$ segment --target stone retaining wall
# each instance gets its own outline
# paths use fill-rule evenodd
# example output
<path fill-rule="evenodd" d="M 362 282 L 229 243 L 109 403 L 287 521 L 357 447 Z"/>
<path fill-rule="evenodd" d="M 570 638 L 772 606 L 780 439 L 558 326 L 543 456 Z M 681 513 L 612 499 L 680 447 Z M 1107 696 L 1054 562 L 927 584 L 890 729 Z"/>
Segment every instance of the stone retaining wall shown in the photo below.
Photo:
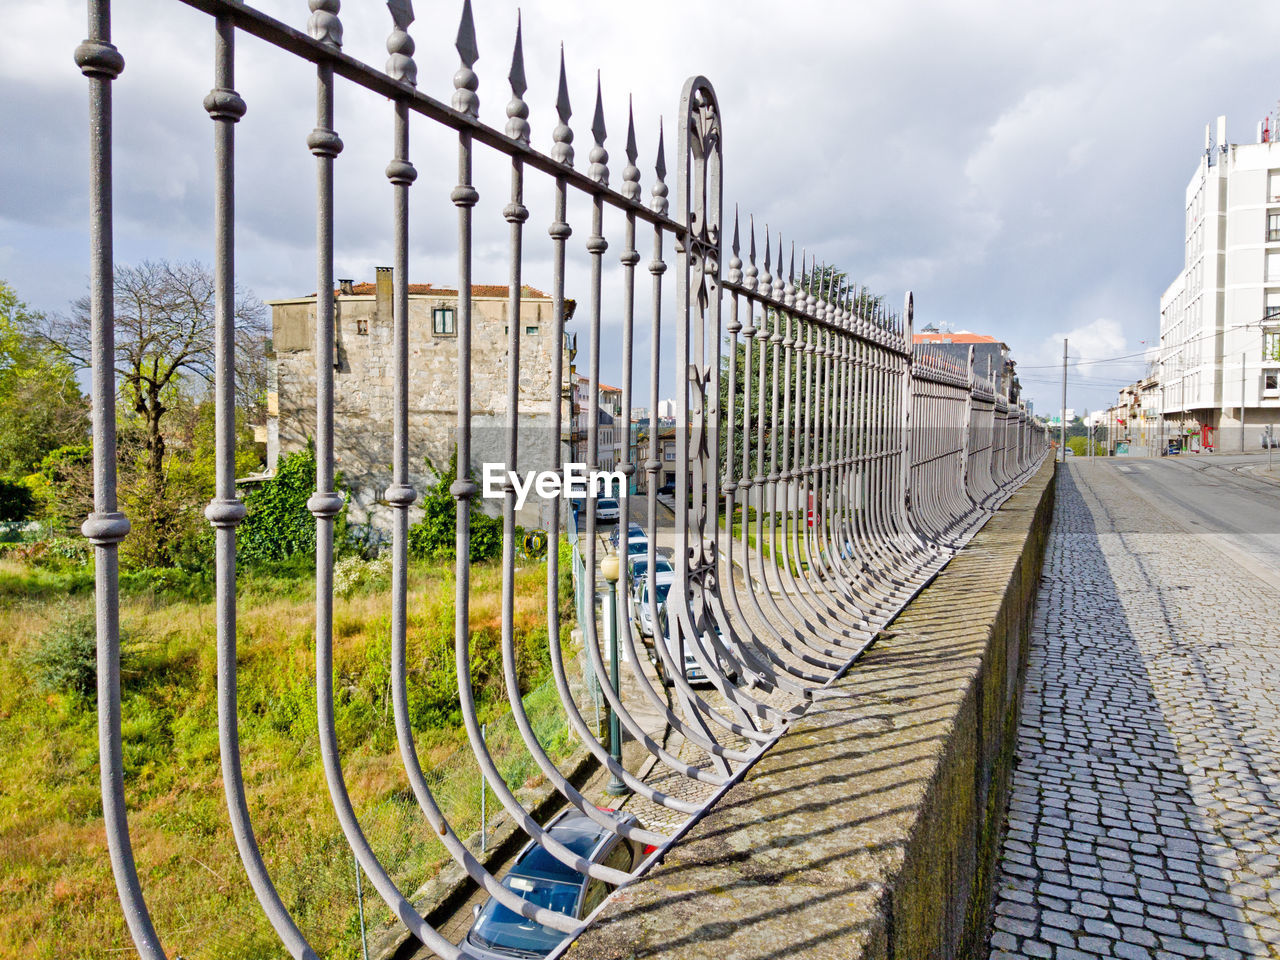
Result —
<path fill-rule="evenodd" d="M 1009 780 L 1032 610 L 1052 511 L 1054 465 L 1048 462 L 881 635 L 853 669 L 818 693 L 810 709 L 645 877 L 615 893 L 595 922 L 563 955 L 580 960 L 652 958 L 727 960 L 802 958 L 921 960 L 980 957 L 983 952 L 994 867 Z"/>

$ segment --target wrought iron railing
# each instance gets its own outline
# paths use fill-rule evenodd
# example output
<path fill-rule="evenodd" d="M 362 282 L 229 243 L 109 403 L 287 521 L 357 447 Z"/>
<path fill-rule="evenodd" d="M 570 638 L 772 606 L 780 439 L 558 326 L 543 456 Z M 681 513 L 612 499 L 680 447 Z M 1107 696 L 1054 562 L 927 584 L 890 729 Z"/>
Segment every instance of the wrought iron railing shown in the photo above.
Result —
<path fill-rule="evenodd" d="M 489 757 L 477 719 L 468 660 L 469 522 L 479 489 L 472 476 L 472 281 L 475 153 L 482 148 L 509 157 L 509 311 L 519 316 L 529 173 L 550 190 L 554 344 L 563 342 L 569 196 L 587 199 L 589 425 L 597 424 L 602 348 L 621 359 L 623 424 L 630 423 L 638 367 L 655 410 L 672 336 L 677 377 L 676 475 L 673 525 L 675 581 L 666 605 L 674 644 L 654 643 L 655 655 L 676 689 L 669 702 L 641 670 L 640 642 L 628 617 L 617 624 L 641 696 L 686 743 L 680 756 L 663 747 L 608 682 L 600 690 L 628 734 L 670 775 L 702 785 L 696 801 L 614 760 L 575 705 L 561 648 L 558 597 L 560 512 L 550 511 L 546 611 L 552 672 L 569 723 L 603 767 L 638 795 L 681 818 L 694 818 L 801 713 L 812 691 L 838 675 L 1042 460 L 1047 439 L 1021 406 L 1011 405 L 971 368 L 913 343 L 913 298 L 898 315 L 826 267 L 764 232 L 722 217 L 722 114 L 711 82 L 698 76 L 685 83 L 677 111 L 676 206 L 671 210 L 663 139 L 658 141 L 648 202 L 644 201 L 634 127 L 629 123 L 620 185 L 612 188 L 599 88 L 586 170 L 576 169 L 563 58 L 550 152 L 532 147 L 521 37 L 517 25 L 503 128 L 479 120 L 476 38 L 469 3 L 464 1 L 451 104 L 417 90 L 410 0 L 391 0 L 390 58 L 381 70 L 342 53 L 338 0 L 312 0 L 305 33 L 234 0 L 183 0 L 213 17 L 215 85 L 204 101 L 215 131 L 217 481 L 206 515 L 216 531 L 218 726 L 230 823 L 249 881 L 286 950 L 297 958 L 316 956 L 276 891 L 257 846 L 241 770 L 237 717 L 235 529 L 245 515 L 234 476 L 235 129 L 247 107 L 235 88 L 235 37 L 243 32 L 316 65 L 318 123 L 306 140 L 317 169 L 317 290 L 334 288 L 334 169 L 344 145 L 335 129 L 334 90 L 340 80 L 387 98 L 395 123 L 388 177 L 394 198 L 394 397 L 392 478 L 385 499 L 393 506 L 391 617 L 393 718 L 406 777 L 424 817 L 473 880 L 512 911 L 568 935 L 581 930 L 583 921 L 536 905 L 499 883 L 468 850 L 439 809 L 416 753 L 406 694 L 406 569 L 410 506 L 408 266 L 411 188 L 418 174 L 408 154 L 413 119 L 456 131 L 458 179 L 449 196 L 457 208 L 457 551 L 455 644 L 462 716 L 481 771 L 510 818 L 553 857 L 591 878 L 621 885 L 636 874 L 589 862 L 549 835 L 520 804 Z M 124 66 L 110 36 L 109 0 L 89 0 L 89 37 L 75 53 L 90 86 L 93 369 L 94 510 L 82 529 L 96 549 L 100 743 L 104 819 L 120 898 L 137 951 L 148 960 L 165 956 L 131 854 L 122 769 L 117 550 L 130 525 L 117 508 L 112 283 L 111 83 Z M 467 954 L 427 923 L 377 860 L 348 797 L 335 730 L 332 674 L 334 522 L 344 503 L 334 487 L 334 300 L 316 297 L 316 490 L 307 505 L 316 518 L 316 667 L 321 752 L 334 811 L 361 867 L 388 906 L 422 943 L 447 960 Z M 538 743 L 520 701 L 514 649 L 515 491 L 505 486 L 501 654 L 513 718 L 535 763 L 568 803 L 608 830 L 663 850 L 678 832 L 622 823 L 597 808 L 563 776 Z M 554 350 L 547 450 L 518 449 L 520 323 L 508 324 L 506 469 L 534 457 L 561 466 L 563 369 Z M 606 209 L 621 217 L 620 337 L 602 333 Z M 659 430 L 651 428 L 642 462 L 622 464 L 625 475 L 646 471 L 644 514 L 651 534 L 658 529 Z M 596 677 L 608 677 L 595 610 L 580 618 L 586 653 Z M 581 576 L 593 580 L 600 552 L 594 511 L 586 510 Z M 712 690 L 691 687 L 681 666 L 686 649 L 696 658 Z M 637 317 L 636 268 L 649 273 L 651 315 Z M 619 554 L 626 558 L 631 504 L 623 498 Z M 633 352 L 637 326 L 648 332 L 648 363 Z M 597 431 L 585 434 L 588 466 L 598 464 Z M 652 534 L 646 552 L 653 570 L 659 545 Z"/>

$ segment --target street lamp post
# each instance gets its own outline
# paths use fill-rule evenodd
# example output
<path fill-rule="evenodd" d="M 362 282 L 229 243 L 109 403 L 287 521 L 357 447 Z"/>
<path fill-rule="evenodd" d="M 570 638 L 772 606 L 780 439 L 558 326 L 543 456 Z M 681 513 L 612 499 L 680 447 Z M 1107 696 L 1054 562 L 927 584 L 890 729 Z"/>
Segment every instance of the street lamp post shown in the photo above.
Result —
<path fill-rule="evenodd" d="M 615 697 L 620 696 L 618 633 L 617 583 L 620 573 L 619 559 L 616 554 L 604 558 L 601 563 L 601 571 L 609 585 L 610 608 L 608 630 L 610 661 L 610 681 Z M 622 761 L 620 720 L 610 704 L 608 711 L 609 747 L 610 756 L 620 768 Z M 607 794 L 614 796 L 623 796 L 632 792 L 615 771 L 605 789 Z"/>

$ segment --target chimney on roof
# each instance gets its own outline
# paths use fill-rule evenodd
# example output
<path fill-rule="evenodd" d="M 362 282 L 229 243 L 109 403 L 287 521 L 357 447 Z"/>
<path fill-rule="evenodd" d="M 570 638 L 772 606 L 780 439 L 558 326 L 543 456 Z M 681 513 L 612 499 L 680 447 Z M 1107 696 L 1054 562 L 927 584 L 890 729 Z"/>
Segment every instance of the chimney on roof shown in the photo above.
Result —
<path fill-rule="evenodd" d="M 375 296 L 375 316 L 379 322 L 390 324 L 392 320 L 393 310 L 392 304 L 393 294 L 393 267 L 376 267 Z"/>
<path fill-rule="evenodd" d="M 352 279 L 338 279 L 339 293 L 342 295 L 352 295 L 354 280 Z"/>

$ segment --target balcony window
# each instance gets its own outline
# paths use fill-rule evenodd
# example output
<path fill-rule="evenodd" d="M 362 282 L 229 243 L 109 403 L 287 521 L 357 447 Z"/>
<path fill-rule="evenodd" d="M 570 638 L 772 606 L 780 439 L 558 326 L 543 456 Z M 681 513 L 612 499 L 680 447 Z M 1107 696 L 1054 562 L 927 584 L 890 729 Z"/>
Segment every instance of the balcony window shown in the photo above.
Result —
<path fill-rule="evenodd" d="M 433 333 L 437 335 L 452 336 L 456 334 L 455 327 L 455 311 L 451 308 L 435 308 L 433 312 Z"/>
<path fill-rule="evenodd" d="M 1267 242 L 1280 242 L 1280 213 L 1268 213 Z"/>
<path fill-rule="evenodd" d="M 1263 374 L 1263 390 L 1264 396 L 1274 397 L 1280 395 L 1280 369 L 1264 369 Z"/>

